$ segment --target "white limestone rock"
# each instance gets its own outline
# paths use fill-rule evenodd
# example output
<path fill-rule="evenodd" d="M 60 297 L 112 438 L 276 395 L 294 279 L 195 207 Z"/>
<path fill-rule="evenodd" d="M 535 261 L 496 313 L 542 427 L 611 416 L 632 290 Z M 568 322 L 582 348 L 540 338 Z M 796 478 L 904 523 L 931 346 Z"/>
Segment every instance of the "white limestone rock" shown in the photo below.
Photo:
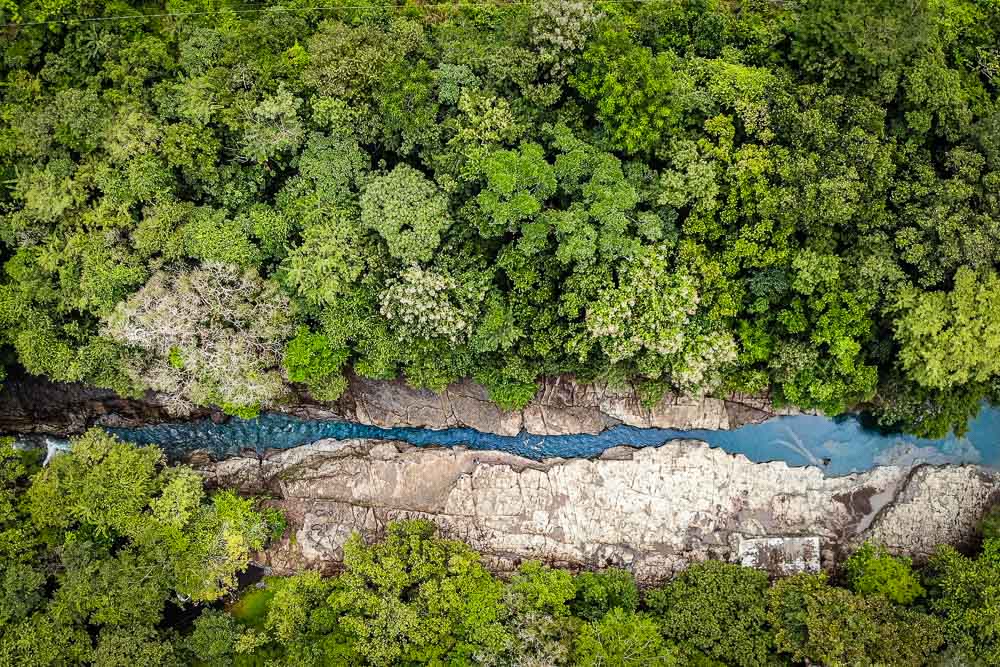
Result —
<path fill-rule="evenodd" d="M 981 514 L 998 493 L 998 474 L 975 466 L 933 467 L 884 467 L 847 477 L 826 478 L 818 468 L 794 468 L 782 463 L 757 464 L 694 440 L 674 441 L 658 448 L 610 450 L 603 458 L 535 461 L 497 452 L 415 447 L 382 441 L 358 440 L 340 444 L 324 441 L 307 450 L 276 453 L 247 465 L 259 467 L 261 485 L 271 489 L 289 514 L 294 537 L 271 549 L 269 557 L 275 568 L 303 566 L 336 568 L 344 541 L 354 529 L 374 538 L 392 520 L 420 517 L 434 521 L 444 535 L 468 541 L 494 568 L 508 569 L 525 559 L 538 558 L 556 564 L 585 568 L 615 565 L 630 567 L 642 581 L 654 581 L 691 562 L 711 557 L 739 561 L 741 544 L 750 539 L 818 537 L 822 562 L 829 567 L 866 537 L 884 542 L 895 552 L 921 557 L 935 544 L 968 540 Z"/>

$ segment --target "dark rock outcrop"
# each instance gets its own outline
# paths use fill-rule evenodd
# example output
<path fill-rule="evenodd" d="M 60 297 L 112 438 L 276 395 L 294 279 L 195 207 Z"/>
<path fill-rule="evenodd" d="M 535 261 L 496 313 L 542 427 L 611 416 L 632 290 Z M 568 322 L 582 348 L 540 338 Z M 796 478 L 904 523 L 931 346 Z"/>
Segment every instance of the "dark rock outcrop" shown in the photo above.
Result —
<path fill-rule="evenodd" d="M 164 402 L 152 391 L 140 399 L 124 398 L 109 390 L 73 383 L 54 382 L 31 376 L 21 376 L 5 380 L 0 391 L 0 433 L 38 433 L 62 435 L 80 433 L 95 424 L 114 426 L 134 426 L 177 420 L 167 410 Z M 187 418 L 196 419 L 204 418 L 225 419 L 224 415 L 218 410 L 200 409 Z"/>

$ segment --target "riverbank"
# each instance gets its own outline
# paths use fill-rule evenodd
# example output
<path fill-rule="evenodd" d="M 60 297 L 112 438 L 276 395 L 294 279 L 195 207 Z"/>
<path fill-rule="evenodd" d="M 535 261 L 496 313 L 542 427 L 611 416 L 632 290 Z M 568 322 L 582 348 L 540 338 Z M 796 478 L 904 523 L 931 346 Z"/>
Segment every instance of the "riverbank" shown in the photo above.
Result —
<path fill-rule="evenodd" d="M 334 571 L 341 561 L 343 544 L 354 530 L 377 539 L 390 521 L 420 517 L 433 521 L 444 536 L 462 539 L 484 554 L 492 570 L 511 571 L 522 560 L 537 558 L 552 564 L 574 568 L 629 567 L 642 582 L 653 582 L 693 562 L 710 558 L 746 562 L 778 573 L 836 566 L 849 551 L 868 538 L 884 544 L 893 552 L 922 559 L 941 543 L 961 545 L 974 542 L 976 526 L 987 508 L 1000 499 L 1000 473 L 975 466 L 885 466 L 860 474 L 829 479 L 814 467 L 793 468 L 781 463 L 757 464 L 695 441 L 675 441 L 659 448 L 608 450 L 599 460 L 531 460 L 498 452 L 416 447 L 378 440 L 324 441 L 288 450 L 268 452 L 263 458 L 241 457 L 199 465 L 209 484 L 251 493 L 270 493 L 289 519 L 289 530 L 283 540 L 260 556 L 261 563 L 285 574 L 307 567 Z M 817 553 L 802 553 L 810 542 L 818 545 Z"/>
<path fill-rule="evenodd" d="M 796 409 L 775 408 L 766 396 L 733 395 L 723 398 L 667 395 L 654 405 L 644 406 L 633 389 L 581 383 L 567 377 L 544 378 L 535 398 L 522 410 L 503 411 L 490 400 L 484 387 L 468 379 L 457 382 L 439 394 L 410 387 L 400 380 L 388 381 L 371 380 L 351 374 L 348 388 L 337 402 L 320 404 L 303 391 L 291 393 L 273 410 L 308 419 L 339 420 L 387 428 L 409 427 L 434 429 L 469 428 L 486 433 L 511 436 L 523 431 L 536 435 L 595 434 L 621 424 L 645 428 L 726 430 L 788 414 L 800 414 Z M 138 399 L 122 398 L 110 390 L 22 375 L 8 379 L 0 393 L 0 433 L 44 433 L 62 436 L 81 432 L 91 425 L 132 428 L 151 424 L 178 421 L 165 397 L 151 392 Z M 229 418 L 216 408 L 200 408 L 183 418 L 187 421 L 207 418 L 219 423 Z"/>

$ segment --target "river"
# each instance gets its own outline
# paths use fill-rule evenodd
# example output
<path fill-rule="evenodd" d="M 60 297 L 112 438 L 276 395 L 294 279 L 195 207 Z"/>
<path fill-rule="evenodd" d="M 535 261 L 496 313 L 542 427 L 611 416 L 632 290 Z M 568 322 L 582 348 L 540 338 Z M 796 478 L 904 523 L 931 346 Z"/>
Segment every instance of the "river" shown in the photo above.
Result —
<path fill-rule="evenodd" d="M 402 441 L 419 446 L 461 446 L 484 450 L 499 450 L 534 459 L 554 457 L 595 457 L 611 447 L 625 445 L 635 447 L 659 446 L 676 439 L 697 439 L 734 454 L 741 454 L 755 462 L 783 461 L 793 466 L 817 465 L 829 476 L 840 476 L 882 465 L 910 465 L 921 462 L 940 464 L 974 463 L 1000 468 L 1000 408 L 984 407 L 970 423 L 965 436 L 930 440 L 902 434 L 885 434 L 865 428 L 856 417 L 787 416 L 730 430 L 695 430 L 645 429 L 619 425 L 600 434 L 544 436 L 522 433 L 516 436 L 503 436 L 466 429 L 381 428 L 346 422 L 301 419 L 272 412 L 250 420 L 234 418 L 220 424 L 207 420 L 176 424 L 158 424 L 135 428 L 107 428 L 126 441 L 161 446 L 171 457 L 181 457 L 195 450 L 208 450 L 215 458 L 224 458 L 249 449 L 262 453 L 267 449 L 291 448 L 326 438 L 373 438 Z"/>

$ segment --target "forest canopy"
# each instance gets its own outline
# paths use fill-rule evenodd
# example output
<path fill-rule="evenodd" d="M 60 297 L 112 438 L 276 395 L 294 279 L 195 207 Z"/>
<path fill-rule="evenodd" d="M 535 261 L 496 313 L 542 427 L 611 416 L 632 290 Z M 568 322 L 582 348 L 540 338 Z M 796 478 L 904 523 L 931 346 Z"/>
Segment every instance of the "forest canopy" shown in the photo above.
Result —
<path fill-rule="evenodd" d="M 873 410 L 882 424 L 934 436 L 961 424 L 1000 389 L 1000 6 L 997 0 L 693 0 L 397 3 L 335 0 L 250 3 L 189 0 L 141 3 L 71 0 L 0 0 L 4 49 L 0 95 L 0 341 L 5 362 L 57 380 L 86 382 L 133 395 L 149 388 L 166 393 L 179 415 L 201 403 L 246 416 L 281 401 L 293 381 L 323 400 L 337 399 L 348 372 L 439 390 L 459 377 L 475 377 L 506 408 L 530 401 L 538 376 L 560 373 L 637 385 L 643 394 L 771 391 L 778 401 L 835 414 L 860 405 Z"/>

